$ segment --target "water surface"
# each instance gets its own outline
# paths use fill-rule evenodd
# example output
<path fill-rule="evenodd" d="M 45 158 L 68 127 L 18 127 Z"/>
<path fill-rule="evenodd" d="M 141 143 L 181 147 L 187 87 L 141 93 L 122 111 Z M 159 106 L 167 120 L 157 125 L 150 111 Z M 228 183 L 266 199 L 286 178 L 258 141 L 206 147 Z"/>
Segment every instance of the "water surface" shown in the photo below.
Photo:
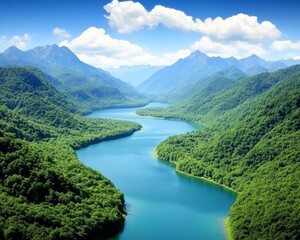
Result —
<path fill-rule="evenodd" d="M 230 207 L 236 198 L 235 194 L 216 185 L 177 174 L 170 164 L 155 159 L 151 153 L 159 143 L 169 136 L 180 134 L 195 130 L 195 126 L 185 122 L 141 117 L 134 114 L 136 109 L 132 108 L 124 109 L 111 109 L 94 112 L 88 117 L 99 118 L 97 117 L 129 120 L 139 122 L 144 128 L 131 136 L 120 139 L 99 143 L 77 151 L 78 158 L 86 165 L 96 169 L 112 181 L 125 195 L 127 215 L 124 231 L 114 239 L 123 239 L 130 240 L 141 239 L 145 240 L 149 239 L 164 240 L 188 239 L 219 240 L 226 239 L 223 222 L 229 213 Z M 156 103 L 150 106 L 157 106 Z"/>

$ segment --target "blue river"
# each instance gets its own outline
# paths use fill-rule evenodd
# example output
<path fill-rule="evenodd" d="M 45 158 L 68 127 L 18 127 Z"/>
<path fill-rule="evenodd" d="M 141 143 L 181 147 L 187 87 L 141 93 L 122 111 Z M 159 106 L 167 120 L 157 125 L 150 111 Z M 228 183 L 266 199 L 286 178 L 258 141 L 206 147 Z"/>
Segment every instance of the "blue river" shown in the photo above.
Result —
<path fill-rule="evenodd" d="M 196 127 L 186 122 L 142 117 L 135 115 L 136 108 L 125 108 L 121 109 L 112 109 L 97 111 L 87 116 L 94 118 L 108 118 L 134 121 L 142 124 L 142 129 L 131 136 L 115 140 L 107 141 L 84 148 L 75 152 L 82 163 L 98 171 L 112 181 L 116 187 L 125 194 L 127 216 L 124 230 L 113 239 L 132 240 L 138 239 L 145 240 L 165 240 L 188 239 L 219 240 L 226 239 L 224 227 L 224 222 L 236 197 L 236 194 L 212 183 L 195 179 L 176 173 L 173 166 L 163 161 L 157 160 L 151 153 L 159 143 L 168 137 L 196 130 Z M 163 106 L 162 104 L 154 103 L 147 106 Z"/>

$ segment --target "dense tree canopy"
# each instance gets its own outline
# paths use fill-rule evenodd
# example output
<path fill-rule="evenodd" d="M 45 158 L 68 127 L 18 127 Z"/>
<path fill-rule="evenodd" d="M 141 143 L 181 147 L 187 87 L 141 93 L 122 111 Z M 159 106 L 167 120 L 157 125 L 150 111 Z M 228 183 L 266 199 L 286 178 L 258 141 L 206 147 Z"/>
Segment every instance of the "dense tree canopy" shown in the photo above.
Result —
<path fill-rule="evenodd" d="M 300 147 L 300 66 L 295 66 L 272 73 L 265 73 L 241 80 L 231 87 L 225 89 L 217 94 L 213 91 L 208 95 L 206 89 L 190 98 L 185 102 L 171 108 L 163 109 L 146 109 L 138 112 L 143 115 L 147 114 L 162 117 L 177 118 L 199 122 L 204 125 L 200 130 L 182 135 L 171 137 L 158 146 L 157 151 L 159 158 L 176 163 L 176 169 L 194 176 L 206 178 L 231 188 L 238 192 L 238 197 L 230 213 L 229 224 L 233 239 L 300 239 Z"/>
<path fill-rule="evenodd" d="M 28 69 L 17 67 L 0 68 L 0 128 L 0 234 L 0 239 L 90 239 L 94 237 L 101 239 L 116 233 L 123 228 L 126 212 L 123 194 L 113 186 L 111 182 L 97 172 L 81 164 L 77 159 L 74 149 L 98 142 L 132 134 L 136 130 L 140 129 L 139 125 L 131 122 L 85 118 L 77 114 L 76 106 L 65 96 L 52 87 L 44 77 L 43 73 L 36 69 Z"/>

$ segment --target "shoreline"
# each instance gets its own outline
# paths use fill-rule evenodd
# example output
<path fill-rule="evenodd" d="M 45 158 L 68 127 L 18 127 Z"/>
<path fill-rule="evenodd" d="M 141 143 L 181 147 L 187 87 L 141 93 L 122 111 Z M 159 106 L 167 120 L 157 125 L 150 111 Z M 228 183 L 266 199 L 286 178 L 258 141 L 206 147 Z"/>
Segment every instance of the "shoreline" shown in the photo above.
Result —
<path fill-rule="evenodd" d="M 219 187 L 221 187 L 226 190 L 231 192 L 237 195 L 239 193 L 227 186 L 222 184 L 220 184 L 212 180 L 202 177 L 195 176 L 191 174 L 186 173 L 177 169 L 177 163 L 173 161 L 166 161 L 158 158 L 157 150 L 156 149 L 151 152 L 152 156 L 156 158 L 157 160 L 169 163 L 175 168 L 175 172 L 181 175 L 199 180 L 205 182 L 210 183 Z M 227 240 L 234 240 L 229 222 L 229 217 L 230 219 L 229 215 L 224 221 L 223 223 L 224 225 L 224 229 L 226 237 Z"/>
<path fill-rule="evenodd" d="M 237 194 L 239 193 L 229 187 L 225 185 L 221 184 L 218 183 L 213 180 L 212 180 L 202 177 L 195 176 L 191 174 L 187 173 L 184 172 L 179 170 L 176 167 L 176 172 L 182 175 L 189 177 L 194 178 L 198 180 L 205 181 L 203 182 L 208 182 L 214 185 L 216 185 L 232 192 L 236 194 Z M 171 162 L 176 166 L 177 166 L 175 162 Z"/>
<path fill-rule="evenodd" d="M 228 240 L 234 240 L 234 237 L 233 239 L 231 228 L 229 222 L 230 218 L 229 216 L 225 219 L 224 224 L 224 228 L 227 239 Z"/>
<path fill-rule="evenodd" d="M 156 150 L 153 150 L 151 153 L 157 160 L 162 161 L 168 163 L 169 163 L 175 167 L 175 171 L 180 174 L 186 176 L 203 181 L 208 182 L 223 188 L 232 192 L 236 194 L 238 194 L 238 192 L 227 186 L 216 182 L 216 181 L 202 177 L 191 175 L 193 174 L 186 173 L 177 169 L 177 162 L 171 161 L 166 161 L 162 159 L 159 159 L 158 155 Z"/>

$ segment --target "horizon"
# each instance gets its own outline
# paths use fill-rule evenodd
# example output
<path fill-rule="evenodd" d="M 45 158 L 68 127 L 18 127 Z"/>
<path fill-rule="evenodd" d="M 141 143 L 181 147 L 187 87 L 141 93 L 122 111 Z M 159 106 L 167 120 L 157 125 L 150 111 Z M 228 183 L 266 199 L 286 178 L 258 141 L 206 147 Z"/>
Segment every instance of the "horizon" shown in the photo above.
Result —
<path fill-rule="evenodd" d="M 83 0 L 54 2 L 46 0 L 41 3 L 31 0 L 25 2 L 20 0 L 14 0 L 1 5 L 3 13 L 0 17 L 0 22 L 10 24 L 2 24 L 0 35 L 0 52 L 13 45 L 25 51 L 35 47 L 55 44 L 68 47 L 80 60 L 93 66 L 105 69 L 115 68 L 121 66 L 149 65 L 154 66 L 162 66 L 171 65 L 180 59 L 188 56 L 193 52 L 198 50 L 210 57 L 219 56 L 223 58 L 233 57 L 240 59 L 250 56 L 254 54 L 267 61 L 276 61 L 288 59 L 300 59 L 300 35 L 297 30 L 298 11 L 300 3 L 295 0 L 290 0 L 288 4 L 275 2 L 271 5 L 266 0 L 254 4 L 248 1 L 229 0 L 224 7 L 221 0 L 201 1 L 191 0 L 185 3 L 166 0 L 148 2 L 144 0 L 137 1 L 99 0 L 92 0 L 87 4 Z M 58 15 L 57 9 L 65 9 Z M 223 7 L 216 8 L 219 4 Z"/>
<path fill-rule="evenodd" d="M 0 54 L 2 54 L 8 50 L 12 48 L 16 49 L 24 53 L 33 49 L 38 48 L 49 47 L 56 46 L 59 48 L 66 48 L 70 50 L 78 59 L 84 63 L 96 68 L 99 68 L 109 72 L 110 70 L 119 69 L 123 67 L 129 67 L 127 68 L 134 67 L 145 66 L 152 67 L 156 67 L 154 66 L 161 67 L 166 67 L 170 66 L 174 64 L 178 61 L 182 59 L 185 59 L 198 52 L 201 54 L 203 54 L 209 58 L 221 58 L 225 60 L 228 59 L 233 58 L 239 61 L 245 59 L 251 58 L 252 57 L 256 57 L 264 61 L 269 62 L 278 62 L 290 60 L 294 60 L 296 65 L 297 63 L 298 65 L 297 61 L 300 60 L 300 59 L 292 59 L 294 58 L 285 59 L 273 60 L 269 61 L 262 58 L 255 54 L 252 54 L 248 56 L 241 58 L 237 58 L 233 56 L 228 57 L 214 56 L 209 56 L 199 50 L 196 50 L 190 53 L 188 56 L 177 59 L 177 61 L 172 64 L 168 65 L 153 65 L 147 64 L 127 65 L 121 65 L 117 67 L 105 68 L 98 67 L 91 64 L 83 61 L 78 57 L 76 53 L 75 53 L 69 48 L 65 46 L 60 46 L 56 44 L 50 44 L 42 46 L 37 46 L 33 48 L 25 50 L 23 50 L 14 45 L 9 46 L 9 47 L 2 52 L 0 52 Z"/>

